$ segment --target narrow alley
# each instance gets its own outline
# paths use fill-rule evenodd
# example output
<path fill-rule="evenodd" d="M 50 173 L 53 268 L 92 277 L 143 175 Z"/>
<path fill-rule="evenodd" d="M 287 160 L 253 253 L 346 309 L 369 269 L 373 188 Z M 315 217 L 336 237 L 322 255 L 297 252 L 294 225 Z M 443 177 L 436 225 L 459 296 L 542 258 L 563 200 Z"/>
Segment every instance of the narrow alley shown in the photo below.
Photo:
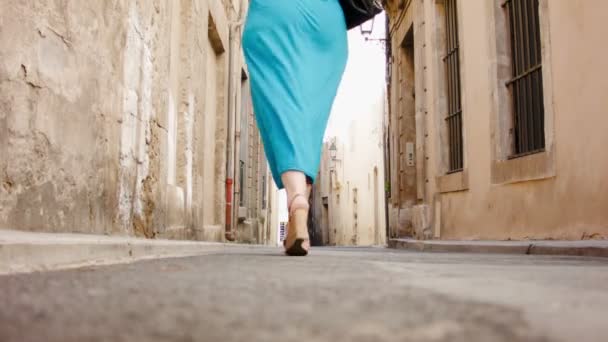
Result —
<path fill-rule="evenodd" d="M 608 75 L 606 14 L 608 1 L 587 0 L 0 0 L 0 342 L 205 342 L 493 341 L 608 342 Z"/>

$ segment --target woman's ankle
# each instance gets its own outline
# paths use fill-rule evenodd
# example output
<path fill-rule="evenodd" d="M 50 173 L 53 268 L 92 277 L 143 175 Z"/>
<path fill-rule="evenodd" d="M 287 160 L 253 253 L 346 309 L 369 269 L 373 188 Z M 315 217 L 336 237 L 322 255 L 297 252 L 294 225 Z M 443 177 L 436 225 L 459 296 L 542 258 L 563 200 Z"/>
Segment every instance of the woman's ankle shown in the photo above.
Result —
<path fill-rule="evenodd" d="M 290 215 L 292 211 L 296 209 L 309 209 L 309 197 L 306 196 L 306 194 L 294 194 L 292 197 L 288 198 L 288 209 L 290 213 Z"/>

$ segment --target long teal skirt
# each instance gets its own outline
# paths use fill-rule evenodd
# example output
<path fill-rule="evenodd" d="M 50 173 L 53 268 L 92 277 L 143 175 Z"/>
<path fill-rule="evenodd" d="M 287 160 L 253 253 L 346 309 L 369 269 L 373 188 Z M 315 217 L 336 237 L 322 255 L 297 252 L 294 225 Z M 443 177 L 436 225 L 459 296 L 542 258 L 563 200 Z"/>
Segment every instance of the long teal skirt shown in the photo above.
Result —
<path fill-rule="evenodd" d="M 314 181 L 318 172 L 324 134 L 333 102 L 344 71 L 348 55 L 347 32 L 343 14 L 338 0 L 251 0 L 244 30 L 243 46 L 249 73 L 254 111 L 273 178 L 279 189 L 283 188 L 281 174 L 291 170 L 300 171 Z"/>

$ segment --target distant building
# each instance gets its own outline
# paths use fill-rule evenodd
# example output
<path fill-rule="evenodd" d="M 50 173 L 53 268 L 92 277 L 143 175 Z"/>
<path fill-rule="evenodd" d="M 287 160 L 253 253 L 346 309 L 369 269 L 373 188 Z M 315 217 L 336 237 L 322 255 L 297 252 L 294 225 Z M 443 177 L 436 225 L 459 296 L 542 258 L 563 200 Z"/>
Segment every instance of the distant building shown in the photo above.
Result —
<path fill-rule="evenodd" d="M 310 222 L 311 242 L 316 245 L 359 246 L 384 245 L 386 241 L 384 187 L 382 137 L 382 118 L 385 107 L 382 95 L 365 114 L 353 121 L 349 131 L 350 136 L 348 141 L 342 142 L 334 138 L 324 144 L 321 165 L 318 178 L 313 190 Z"/>

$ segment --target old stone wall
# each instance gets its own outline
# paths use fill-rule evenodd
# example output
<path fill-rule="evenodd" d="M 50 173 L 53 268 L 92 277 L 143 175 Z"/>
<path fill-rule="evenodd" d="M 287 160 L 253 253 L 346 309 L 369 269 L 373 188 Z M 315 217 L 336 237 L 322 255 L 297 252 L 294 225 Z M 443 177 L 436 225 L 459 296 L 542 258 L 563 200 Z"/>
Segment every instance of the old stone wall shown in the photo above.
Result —
<path fill-rule="evenodd" d="M 124 234 L 151 237 L 194 238 L 220 241 L 223 237 L 225 196 L 228 85 L 229 21 L 237 12 L 232 0 L 189 0 L 27 1 L 8 0 L 0 3 L 0 228 L 36 231 Z"/>

